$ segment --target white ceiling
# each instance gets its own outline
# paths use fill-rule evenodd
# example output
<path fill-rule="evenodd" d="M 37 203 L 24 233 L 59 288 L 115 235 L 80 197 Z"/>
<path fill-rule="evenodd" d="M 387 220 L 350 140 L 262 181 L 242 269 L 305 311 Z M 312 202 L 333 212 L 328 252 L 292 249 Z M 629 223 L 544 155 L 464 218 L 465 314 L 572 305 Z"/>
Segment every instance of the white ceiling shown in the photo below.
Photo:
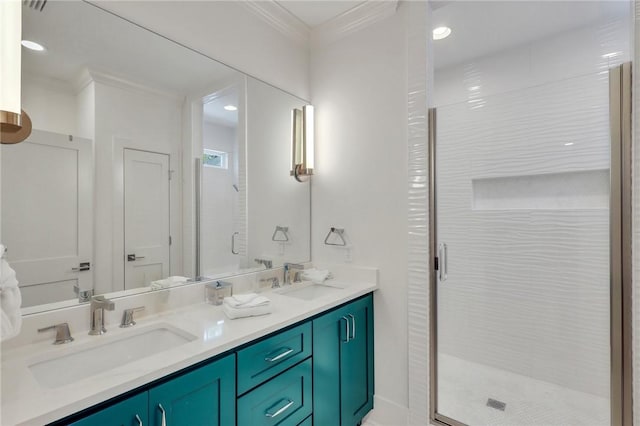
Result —
<path fill-rule="evenodd" d="M 179 94 L 188 94 L 209 86 L 217 80 L 226 79 L 238 73 L 224 65 L 176 44 L 84 2 L 74 1 L 49 1 L 42 13 L 26 7 L 23 8 L 23 38 L 43 44 L 46 48 L 46 52 L 35 52 L 22 48 L 23 71 L 29 74 L 75 83 L 84 69 L 88 68 L 149 87 Z"/>
<path fill-rule="evenodd" d="M 437 2 L 432 15 L 433 28 L 446 25 L 452 29 L 452 34 L 447 38 L 433 42 L 436 68 L 447 67 L 555 35 L 599 22 L 605 22 L 630 14 L 630 1 L 450 1 L 448 2 Z"/>
<path fill-rule="evenodd" d="M 336 17 L 365 2 L 362 0 L 297 0 L 279 0 L 278 3 L 310 28 L 316 27 Z"/>
<path fill-rule="evenodd" d="M 237 127 L 238 117 L 238 111 L 228 111 L 224 109 L 224 106 L 231 105 L 238 107 L 238 92 L 236 88 L 230 88 L 218 95 L 214 95 L 209 101 L 205 101 L 203 108 L 203 113 L 205 121 L 229 127 Z"/>

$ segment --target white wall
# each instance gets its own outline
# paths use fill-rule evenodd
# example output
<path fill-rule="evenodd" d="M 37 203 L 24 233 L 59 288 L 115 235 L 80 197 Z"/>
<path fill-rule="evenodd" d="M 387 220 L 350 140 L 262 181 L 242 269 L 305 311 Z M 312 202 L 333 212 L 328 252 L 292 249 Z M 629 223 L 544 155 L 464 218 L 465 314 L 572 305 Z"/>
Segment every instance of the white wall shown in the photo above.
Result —
<path fill-rule="evenodd" d="M 250 266 L 256 266 L 252 259 L 263 258 L 274 260 L 275 265 L 284 262 L 303 262 L 311 259 L 309 236 L 311 225 L 310 211 L 311 207 L 309 182 L 298 183 L 290 174 L 291 109 L 303 107 L 302 101 L 253 78 L 249 78 L 247 84 L 247 139 L 248 223 L 248 255 Z M 276 226 L 289 227 L 289 242 L 283 243 L 271 241 Z"/>
<path fill-rule="evenodd" d="M 378 267 L 380 288 L 375 297 L 375 348 L 376 406 L 373 420 L 381 424 L 396 425 L 405 424 L 408 401 L 407 338 L 407 96 L 406 13 L 409 5 L 401 3 L 395 15 L 331 45 L 314 50 L 311 57 L 311 81 L 312 99 L 316 109 L 316 173 L 312 182 L 312 248 L 314 262 L 346 262 L 346 249 L 323 245 L 323 241 L 330 227 L 344 227 L 350 244 L 353 264 Z"/>
<path fill-rule="evenodd" d="M 100 6 L 134 22 L 201 52 L 239 70 L 283 89 L 303 98 L 309 98 L 308 79 L 308 49 L 305 45 L 293 41 L 276 30 L 246 8 L 241 1 L 163 1 L 151 3 L 147 1 L 96 1 Z"/>
<path fill-rule="evenodd" d="M 123 289 L 124 282 L 123 201 L 122 185 L 123 147 L 170 154 L 170 169 L 175 171 L 170 186 L 170 226 L 173 243 L 171 247 L 171 275 L 182 275 L 182 208 L 181 163 L 182 159 L 181 118 L 182 100 L 142 89 L 113 84 L 107 80 L 94 81 L 95 91 L 95 153 L 96 159 L 95 250 L 95 289 L 97 294 Z"/>
<path fill-rule="evenodd" d="M 43 130 L 69 135 L 77 135 L 76 96 L 72 87 L 67 82 L 25 74 L 22 80 L 22 109 L 28 112 L 34 129 Z"/>
<path fill-rule="evenodd" d="M 228 169 L 223 169 L 208 167 L 202 168 L 201 233 L 201 268 L 205 276 L 213 274 L 217 271 L 224 271 L 235 270 L 240 259 L 231 253 L 231 234 L 237 230 L 234 228 L 238 193 L 232 185 L 237 185 L 237 143 L 235 127 L 225 126 L 205 121 L 203 128 L 203 145 L 205 149 L 211 149 L 228 153 Z"/>

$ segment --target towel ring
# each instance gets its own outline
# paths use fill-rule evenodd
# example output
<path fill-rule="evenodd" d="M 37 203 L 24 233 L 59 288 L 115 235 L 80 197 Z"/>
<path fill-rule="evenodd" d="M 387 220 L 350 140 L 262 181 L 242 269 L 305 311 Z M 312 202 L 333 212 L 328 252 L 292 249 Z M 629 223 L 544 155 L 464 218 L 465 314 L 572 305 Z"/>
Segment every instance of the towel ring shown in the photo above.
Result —
<path fill-rule="evenodd" d="M 272 241 L 281 242 L 287 242 L 289 241 L 288 232 L 288 227 L 278 226 L 276 226 L 275 230 L 272 236 Z M 281 236 L 283 237 L 277 238 L 276 237 L 279 232 L 283 235 Z"/>
<path fill-rule="evenodd" d="M 325 239 L 324 242 L 325 245 L 341 246 L 345 246 L 348 244 L 347 243 L 343 235 L 345 230 L 344 228 L 339 228 L 331 227 L 330 230 Z M 336 234 L 340 239 L 342 243 L 332 243 L 328 242 L 329 239 L 332 234 Z"/>

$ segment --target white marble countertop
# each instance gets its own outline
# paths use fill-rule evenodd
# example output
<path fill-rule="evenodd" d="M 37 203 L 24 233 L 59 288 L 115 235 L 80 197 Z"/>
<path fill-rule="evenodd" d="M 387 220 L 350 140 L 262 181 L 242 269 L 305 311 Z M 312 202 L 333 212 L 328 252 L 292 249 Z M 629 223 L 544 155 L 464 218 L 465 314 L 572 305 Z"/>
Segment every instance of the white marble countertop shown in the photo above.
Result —
<path fill-rule="evenodd" d="M 51 341 L 29 344 L 3 351 L 1 370 L 2 391 L 1 396 L 1 425 L 42 425 L 62 418 L 129 391 L 184 368 L 228 351 L 278 330 L 309 318 L 322 312 L 376 290 L 377 284 L 370 282 L 344 282 L 339 283 L 346 288 L 309 301 L 303 300 L 272 292 L 264 293 L 272 300 L 273 313 L 264 316 L 231 320 L 224 315 L 221 307 L 202 303 L 163 312 L 137 320 L 137 325 L 131 330 L 112 326 L 104 336 L 89 336 L 86 332 L 74 334 L 75 342 L 54 346 Z M 38 383 L 28 367 L 35 361 L 50 357 L 54 358 L 75 348 L 79 350 L 120 338 L 132 330 L 163 323 L 169 324 L 197 336 L 196 340 L 151 356 L 140 359 L 57 388 L 47 388 Z"/>

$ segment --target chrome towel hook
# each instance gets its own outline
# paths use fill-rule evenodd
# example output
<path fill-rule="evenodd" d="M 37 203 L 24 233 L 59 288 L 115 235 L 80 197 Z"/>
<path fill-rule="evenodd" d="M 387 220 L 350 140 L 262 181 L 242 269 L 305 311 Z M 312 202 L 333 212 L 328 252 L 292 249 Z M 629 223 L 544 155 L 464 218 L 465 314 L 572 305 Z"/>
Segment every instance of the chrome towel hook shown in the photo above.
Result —
<path fill-rule="evenodd" d="M 275 230 L 272 236 L 272 241 L 281 242 L 285 242 L 289 241 L 288 231 L 288 227 L 282 226 L 276 226 Z M 282 235 L 282 236 L 278 238 L 276 238 L 279 231 Z"/>
<path fill-rule="evenodd" d="M 346 239 L 345 241 L 344 235 L 345 229 L 343 228 L 339 228 L 331 227 L 330 230 L 325 239 L 324 242 L 325 245 L 342 246 L 346 246 L 347 244 Z M 339 238 L 341 241 L 341 243 L 331 243 L 328 241 L 330 238 L 332 234 L 336 234 Z"/>

